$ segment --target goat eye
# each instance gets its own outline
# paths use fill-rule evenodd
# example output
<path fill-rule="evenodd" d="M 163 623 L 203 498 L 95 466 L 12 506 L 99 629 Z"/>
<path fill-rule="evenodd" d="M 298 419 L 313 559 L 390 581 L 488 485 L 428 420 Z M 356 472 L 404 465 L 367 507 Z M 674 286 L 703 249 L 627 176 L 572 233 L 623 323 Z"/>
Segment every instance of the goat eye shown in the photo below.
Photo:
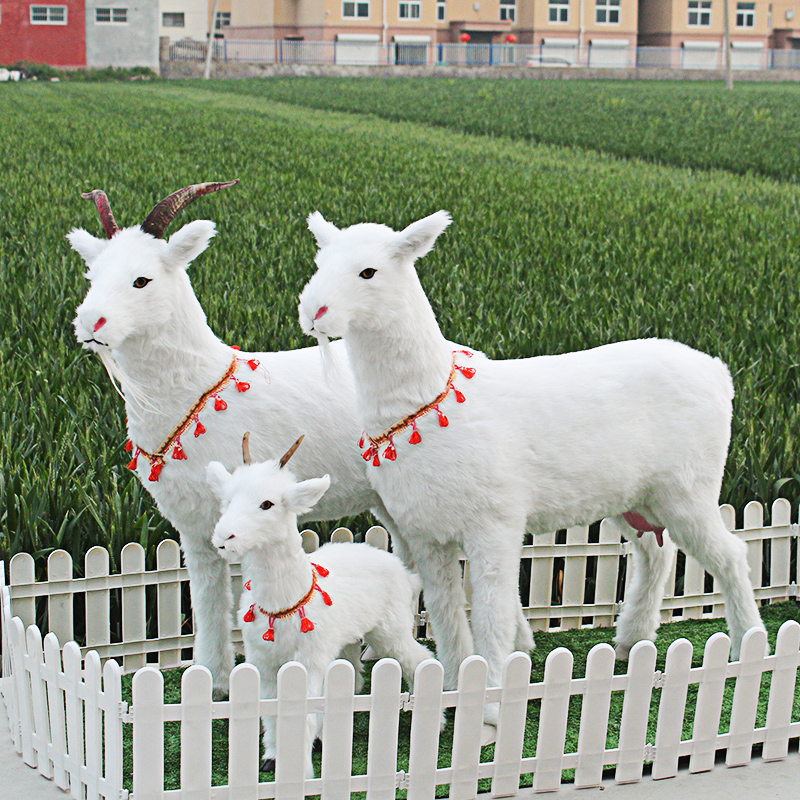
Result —
<path fill-rule="evenodd" d="M 133 287 L 139 289 L 143 288 L 153 280 L 145 277 L 137 277 L 133 283 Z"/>
<path fill-rule="evenodd" d="M 371 279 L 375 275 L 377 270 L 373 268 L 367 268 L 360 272 L 359 277 L 366 279 Z"/>
<path fill-rule="evenodd" d="M 271 508 L 274 504 L 274 503 L 268 500 L 266 500 L 260 504 L 260 508 L 264 510 L 267 510 Z"/>

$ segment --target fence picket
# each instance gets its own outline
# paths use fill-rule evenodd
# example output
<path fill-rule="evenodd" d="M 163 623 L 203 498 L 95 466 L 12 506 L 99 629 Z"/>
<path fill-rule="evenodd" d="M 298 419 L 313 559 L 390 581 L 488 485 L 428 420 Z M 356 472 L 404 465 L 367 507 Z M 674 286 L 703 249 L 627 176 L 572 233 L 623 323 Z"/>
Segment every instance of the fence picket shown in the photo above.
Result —
<path fill-rule="evenodd" d="M 544 676 L 544 693 L 541 704 L 541 710 L 536 752 L 536 768 L 533 780 L 533 792 L 554 791 L 560 787 L 562 775 L 562 765 L 570 697 L 570 685 L 574 660 L 572 652 L 560 646 L 552 651 L 546 658 Z"/>
<path fill-rule="evenodd" d="M 527 653 L 516 652 L 507 658 L 503 668 L 502 690 L 494 758 L 494 771 L 491 787 L 492 797 L 503 797 L 515 795 L 518 791 L 521 768 L 527 710 L 528 688 L 530 682 L 531 660 Z"/>
<path fill-rule="evenodd" d="M 440 722 L 442 705 L 443 667 L 438 661 L 428 659 L 419 664 L 415 672 L 414 689 L 414 708 L 412 717 L 409 759 L 407 800 L 428 800 L 435 796 Z"/>
<path fill-rule="evenodd" d="M 48 558 L 47 566 L 48 582 L 65 581 L 63 591 L 48 593 L 48 631 L 56 634 L 60 642 L 66 642 L 74 639 L 73 598 L 71 583 L 73 576 L 73 565 L 71 556 L 65 550 L 55 550 Z"/>
<path fill-rule="evenodd" d="M 46 698 L 42 672 L 43 660 L 42 637 L 39 628 L 32 624 L 26 631 L 27 659 L 27 671 L 30 677 L 30 693 L 33 715 L 33 733 L 32 742 L 36 757 L 38 771 L 44 778 L 50 778 L 52 774 L 47 749 L 50 738 Z"/>
<path fill-rule="evenodd" d="M 396 793 L 398 734 L 398 726 L 400 710 L 400 695 L 402 674 L 399 663 L 393 659 L 381 659 L 373 668 L 371 680 L 371 701 L 369 727 L 367 775 L 367 800 L 394 800 Z"/>
<path fill-rule="evenodd" d="M 550 608 L 552 587 L 554 558 L 552 554 L 555 544 L 555 532 L 549 532 L 534 536 L 534 554 L 530 561 L 529 606 L 535 608 Z M 549 614 L 542 617 L 529 619 L 534 631 L 541 630 L 546 632 L 549 628 Z M 546 556 L 536 556 L 537 551 L 552 553 Z"/>
<path fill-rule="evenodd" d="M 306 529 L 301 532 L 303 550 L 307 553 L 312 553 L 319 549 L 319 536 L 314 530 Z"/>
<path fill-rule="evenodd" d="M 75 642 L 67 641 L 62 649 L 67 737 L 67 751 L 66 768 L 70 781 L 70 792 L 74 798 L 83 798 L 83 791 L 81 783 L 81 773 L 84 762 L 84 728 L 83 705 L 79 694 L 81 681 L 81 651 Z"/>
<path fill-rule="evenodd" d="M 761 587 L 763 548 L 761 539 L 747 541 L 747 558 L 750 571 L 750 578 L 753 588 Z M 744 530 L 752 530 L 763 528 L 764 522 L 764 510 L 762 504 L 756 501 L 751 501 L 745 506 L 743 524 Z"/>
<path fill-rule="evenodd" d="M 465 659 L 460 666 L 458 680 L 458 697 L 455 715 L 451 764 L 452 773 L 449 800 L 470 800 L 476 796 L 477 791 L 486 686 L 488 671 L 487 662 L 480 656 L 474 655 Z"/>
<path fill-rule="evenodd" d="M 620 726 L 619 749 L 615 779 L 617 783 L 638 782 L 642 778 L 645 747 L 656 657 L 656 648 L 652 641 L 637 642 L 630 651 L 627 683 Z"/>
<path fill-rule="evenodd" d="M 696 619 L 701 617 L 703 612 L 703 606 L 696 601 L 692 602 L 692 598 L 696 598 L 703 595 L 705 591 L 705 572 L 701 565 L 692 557 L 686 554 L 685 563 L 683 589 L 683 593 L 686 598 L 687 605 L 684 607 L 682 617 L 685 619 Z"/>
<path fill-rule="evenodd" d="M 614 610 L 616 603 L 617 577 L 620 567 L 620 559 L 623 552 L 621 547 L 617 554 L 601 555 L 597 557 L 595 588 L 595 605 L 611 608 L 611 613 L 595 614 L 594 623 L 596 627 L 610 627 L 614 622 Z M 600 525 L 599 544 L 605 548 L 613 544 L 620 545 L 620 534 L 618 525 L 612 520 L 603 520 Z"/>
<path fill-rule="evenodd" d="M 308 676 L 305 667 L 297 662 L 289 662 L 280 668 L 277 676 L 278 688 L 278 711 L 276 729 L 276 765 L 275 780 L 276 800 L 300 800 L 304 797 L 305 763 L 306 752 L 311 743 L 306 741 Z"/>
<path fill-rule="evenodd" d="M 772 503 L 771 522 L 772 527 L 787 526 L 787 535 L 771 539 L 770 562 L 770 586 L 789 586 L 791 582 L 790 570 L 791 566 L 791 531 L 788 527 L 791 523 L 791 503 L 783 498 L 778 498 Z M 786 599 L 790 593 L 787 587 Z"/>
<path fill-rule="evenodd" d="M 652 773 L 653 779 L 661 779 L 677 775 L 681 741 L 693 652 L 692 642 L 682 638 L 673 642 L 668 649 L 664 677 L 664 684 L 660 698 L 656 737 L 656 755 Z"/>
<path fill-rule="evenodd" d="M 349 800 L 352 768 L 352 747 L 353 741 L 355 672 L 352 664 L 348 660 L 338 659 L 327 667 L 324 684 L 325 700 L 325 710 L 322 737 L 322 800 Z"/>
<path fill-rule="evenodd" d="M 153 667 L 143 667 L 133 676 L 132 687 L 133 739 L 132 747 L 133 759 L 133 794 L 136 800 L 163 800 L 164 794 L 164 681 L 161 671 Z"/>
<path fill-rule="evenodd" d="M 692 739 L 692 750 L 689 767 L 690 773 L 709 771 L 714 767 L 716 749 L 730 649 L 730 639 L 725 633 L 717 632 L 708 639 L 705 646 L 702 672 L 695 709 Z"/>
<path fill-rule="evenodd" d="M 364 541 L 372 546 L 384 550 L 388 552 L 390 543 L 388 532 L 382 526 L 372 526 L 366 532 Z"/>
<path fill-rule="evenodd" d="M 86 635 L 86 646 L 90 647 L 108 644 L 110 640 L 110 593 L 107 583 L 100 588 L 91 589 L 86 591 L 85 615 Z M 84 561 L 86 578 L 100 579 L 109 576 L 109 552 L 104 548 L 95 545 L 86 553 Z"/>
<path fill-rule="evenodd" d="M 233 669 L 230 676 L 230 706 L 228 772 L 229 800 L 256 800 L 258 793 L 260 746 L 259 736 L 260 730 L 259 695 L 260 697 L 260 676 L 256 667 L 248 663 L 241 663 Z"/>
<path fill-rule="evenodd" d="M 168 583 L 159 583 L 157 591 L 158 612 L 158 637 L 176 637 L 180 635 L 181 615 L 181 583 L 176 574 L 175 580 Z M 180 549 L 178 543 L 170 539 L 164 539 L 157 547 L 157 569 L 161 571 L 177 571 L 180 567 Z M 159 656 L 159 665 L 163 668 L 175 667 L 179 665 L 181 653 L 180 648 L 160 651 Z M 235 602 L 233 608 L 238 607 Z"/>
<path fill-rule="evenodd" d="M 33 747 L 33 712 L 30 688 L 30 684 L 26 677 L 25 662 L 27 654 L 26 634 L 22 622 L 17 616 L 11 619 L 10 640 L 13 671 L 17 677 L 15 681 L 21 752 L 24 761 L 28 766 L 36 767 L 36 759 Z"/>
<path fill-rule="evenodd" d="M 342 527 L 338 527 L 332 533 L 330 539 L 331 542 L 342 542 L 351 543 L 355 540 L 353 534 L 348 528 Z"/>
<path fill-rule="evenodd" d="M 211 763 L 212 677 L 210 672 L 205 666 L 193 665 L 183 674 L 181 682 L 181 747 L 180 766 L 181 788 L 184 796 L 193 800 L 211 800 Z"/>
<path fill-rule="evenodd" d="M 788 620 L 782 624 L 778 633 L 775 654 L 775 662 L 772 674 L 766 723 L 766 732 L 761 759 L 767 761 L 784 759 L 788 753 L 788 744 L 799 657 L 800 637 L 800 624 L 793 620 Z"/>
<path fill-rule="evenodd" d="M 66 791 L 69 785 L 65 768 L 64 758 L 66 751 L 66 724 L 63 692 L 59 684 L 59 677 L 62 672 L 60 647 L 56 634 L 48 633 L 44 639 L 44 675 L 46 683 L 47 701 L 49 715 L 51 743 L 50 758 L 53 764 L 53 780 L 60 789 Z"/>
<path fill-rule="evenodd" d="M 588 543 L 589 531 L 589 526 L 575 526 L 567 529 L 566 540 L 566 545 L 583 545 L 582 554 L 565 557 L 562 602 L 562 606 L 583 606 L 586 583 L 586 552 Z M 583 620 L 583 615 L 579 613 L 573 616 L 561 616 L 561 630 L 580 628 Z"/>
<path fill-rule="evenodd" d="M 35 580 L 35 563 L 33 557 L 27 553 L 19 553 L 12 557 L 9 563 L 9 584 L 10 588 L 23 584 L 33 584 Z M 22 597 L 14 599 L 13 611 L 9 610 L 12 616 L 18 616 L 25 627 L 36 623 L 35 597 Z"/>
<path fill-rule="evenodd" d="M 579 759 L 575 775 L 575 787 L 580 789 L 601 786 L 607 735 L 615 657 L 614 649 L 608 643 L 601 643 L 594 646 L 588 654 L 586 670 L 586 686 L 583 697 L 577 754 Z"/>
<path fill-rule="evenodd" d="M 730 767 L 748 764 L 751 759 L 755 723 L 765 650 L 767 642 L 765 630 L 751 629 L 745 633 L 742 642 L 739 674 L 736 681 L 730 725 L 730 743 L 727 751 L 726 765 Z"/>
<path fill-rule="evenodd" d="M 85 692 L 84 715 L 86 774 L 87 800 L 99 800 L 99 788 L 98 779 L 101 773 L 102 755 L 102 736 L 101 717 L 99 703 L 101 688 L 102 669 L 99 657 L 96 651 L 89 651 L 85 659 L 84 680 Z"/>
<path fill-rule="evenodd" d="M 123 746 L 121 721 L 119 715 L 122 703 L 121 668 L 115 660 L 109 658 L 103 668 L 104 749 L 104 770 L 106 786 L 106 796 L 108 800 L 112 800 L 121 796 L 123 785 Z"/>
<path fill-rule="evenodd" d="M 123 641 L 144 641 L 146 634 L 146 627 L 145 590 L 142 579 L 145 568 L 145 551 L 137 542 L 130 542 L 121 551 L 121 572 L 126 575 L 138 576 L 139 580 L 128 580 L 122 589 L 122 629 Z M 128 672 L 144 667 L 146 663 L 145 652 L 133 654 L 126 654 L 123 658 L 123 669 Z"/>

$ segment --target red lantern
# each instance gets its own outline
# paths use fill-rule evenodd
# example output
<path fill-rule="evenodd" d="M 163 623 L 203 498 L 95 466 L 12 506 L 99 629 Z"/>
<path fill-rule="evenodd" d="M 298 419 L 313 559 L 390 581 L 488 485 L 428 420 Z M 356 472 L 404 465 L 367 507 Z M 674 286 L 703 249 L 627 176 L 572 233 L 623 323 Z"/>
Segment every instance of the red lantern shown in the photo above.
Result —
<path fill-rule="evenodd" d="M 513 33 L 509 33 L 506 37 L 506 42 L 510 44 L 515 44 L 518 40 L 516 35 Z"/>
<path fill-rule="evenodd" d="M 469 33 L 465 32 L 461 33 L 459 38 L 462 43 L 466 43 L 470 41 L 471 37 Z"/>

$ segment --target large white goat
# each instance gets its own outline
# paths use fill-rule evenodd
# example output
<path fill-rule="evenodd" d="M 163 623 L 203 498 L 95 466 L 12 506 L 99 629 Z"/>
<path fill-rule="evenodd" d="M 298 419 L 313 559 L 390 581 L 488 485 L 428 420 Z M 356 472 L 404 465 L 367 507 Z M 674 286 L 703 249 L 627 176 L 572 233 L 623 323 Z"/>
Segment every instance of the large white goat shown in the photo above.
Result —
<path fill-rule="evenodd" d="M 395 527 L 368 481 L 354 445 L 359 433 L 352 380 L 343 352 L 335 384 L 325 381 L 318 347 L 284 352 L 243 353 L 234 350 L 215 336 L 191 287 L 186 267 L 205 250 L 215 233 L 215 223 L 203 219 L 188 223 L 165 242 L 163 232 L 181 209 L 200 196 L 236 182 L 200 184 L 182 189 L 159 202 L 142 225 L 119 230 L 104 193 L 97 189 L 89 195 L 97 205 L 108 240 L 98 239 L 84 230 L 74 229 L 67 238 L 86 263 L 91 286 L 73 321 L 77 337 L 83 346 L 97 353 L 124 395 L 130 441 L 135 444 L 136 471 L 164 515 L 179 532 L 188 570 L 196 624 L 195 660 L 212 670 L 216 696 L 226 692 L 233 656 L 230 634 L 232 605 L 228 566 L 210 542 L 220 509 L 205 480 L 205 464 L 216 459 L 232 470 L 241 459 L 237 443 L 247 429 L 262 431 L 254 455 L 261 460 L 280 456 L 282 437 L 306 433 L 308 447 L 296 459 L 295 469 L 300 478 L 330 473 L 331 491 L 301 521 L 336 519 L 371 509 L 392 534 Z M 533 639 L 518 607 L 518 648 L 530 649 Z M 465 613 L 455 623 L 471 644 Z M 395 551 L 402 543 L 393 535 Z"/>
<path fill-rule="evenodd" d="M 747 628 L 762 625 L 750 585 L 744 543 L 724 527 L 717 505 L 729 439 L 733 386 L 723 362 L 669 340 L 635 340 L 564 355 L 475 363 L 445 340 L 415 271 L 414 260 L 426 254 L 451 220 L 447 212 L 437 212 L 397 233 L 384 225 L 361 224 L 340 230 L 316 212 L 308 221 L 318 243 L 317 270 L 300 296 L 300 319 L 304 331 L 319 338 L 343 336 L 354 375 L 365 459 L 375 465 L 367 473 L 410 550 L 421 575 L 425 600 L 437 637 L 437 656 L 456 663 L 465 656 L 458 636 L 447 637 L 448 621 L 459 606 L 458 577 L 450 567 L 453 549 L 461 546 L 469 559 L 472 588 L 472 626 L 477 651 L 489 661 L 491 681 L 499 682 L 503 660 L 512 651 L 519 556 L 524 531 L 544 532 L 614 516 L 633 545 L 634 575 L 615 637 L 621 656 L 640 638 L 654 639 L 674 541 L 714 575 L 724 594 L 734 655 Z M 657 530 L 639 539 L 622 514 L 639 527 Z M 661 526 L 670 529 L 663 548 Z"/>
<path fill-rule="evenodd" d="M 310 557 L 304 552 L 296 516 L 308 513 L 330 486 L 329 475 L 298 482 L 286 467 L 300 440 L 279 460 L 251 464 L 247 433 L 242 445 L 245 463 L 231 475 L 220 462 L 211 462 L 207 469 L 209 483 L 221 502 L 222 513 L 211 540 L 226 559 L 241 560 L 246 591 L 242 593 L 239 611 L 246 660 L 259 668 L 262 699 L 277 697 L 277 674 L 282 664 L 297 660 L 307 668 L 309 697 L 322 696 L 325 670 L 347 648 L 365 639 L 379 655 L 397 659 L 410 686 L 417 666 L 433 655 L 413 638 L 414 619 L 411 605 L 419 586 L 395 555 L 366 544 L 340 543 L 326 544 Z M 264 769 L 273 769 L 276 752 L 276 717 L 263 716 Z M 314 777 L 310 750 L 319 731 L 317 715 L 308 716 L 305 776 Z"/>

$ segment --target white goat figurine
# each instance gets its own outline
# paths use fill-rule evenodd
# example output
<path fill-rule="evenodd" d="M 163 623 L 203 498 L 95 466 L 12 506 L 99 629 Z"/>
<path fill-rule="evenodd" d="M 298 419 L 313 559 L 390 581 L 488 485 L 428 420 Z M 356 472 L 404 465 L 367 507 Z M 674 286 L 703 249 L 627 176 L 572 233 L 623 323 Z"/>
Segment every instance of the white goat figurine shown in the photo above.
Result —
<path fill-rule="evenodd" d="M 69 241 L 86 262 L 91 286 L 74 319 L 75 334 L 84 347 L 98 354 L 124 395 L 129 437 L 139 453 L 132 463 L 163 514 L 179 532 L 189 574 L 195 622 L 195 661 L 211 669 L 216 697 L 226 694 L 233 655 L 230 633 L 233 601 L 227 565 L 210 542 L 220 509 L 205 480 L 205 464 L 214 459 L 233 469 L 240 460 L 237 443 L 248 428 L 297 435 L 304 430 L 311 446 L 297 457 L 295 467 L 300 478 L 331 473 L 331 488 L 316 507 L 303 516 L 303 522 L 340 518 L 371 509 L 393 536 L 395 552 L 402 546 L 392 522 L 367 480 L 364 466 L 353 452 L 359 434 L 351 372 L 340 368 L 335 384 L 325 381 L 318 347 L 284 352 L 241 353 L 224 344 L 212 331 L 191 286 L 186 269 L 208 246 L 216 231 L 213 221 L 195 220 L 164 241 L 164 230 L 183 208 L 201 195 L 232 186 L 235 182 L 199 184 L 181 189 L 158 203 L 142 225 L 119 230 L 104 192 L 96 190 L 84 197 L 95 200 L 109 242 L 76 228 L 69 234 Z M 268 432 L 260 437 L 256 454 L 261 460 L 281 455 L 280 445 Z M 518 606 L 518 648 L 528 650 L 534 642 Z M 471 648 L 471 639 L 464 611 L 456 622 Z"/>
<path fill-rule="evenodd" d="M 414 639 L 412 603 L 419 586 L 395 555 L 366 544 L 340 543 L 326 544 L 309 558 L 304 551 L 296 517 L 309 512 L 330 486 L 329 475 L 298 482 L 285 465 L 302 441 L 302 436 L 279 461 L 251 463 L 247 433 L 243 440 L 244 464 L 231 475 L 220 462 L 211 462 L 207 468 L 208 481 L 221 503 L 222 513 L 211 540 L 226 559 L 241 560 L 245 585 L 239 609 L 246 660 L 259 668 L 262 700 L 277 697 L 277 672 L 288 661 L 300 661 L 308 671 L 308 696 L 322 697 L 325 669 L 344 650 L 363 639 L 380 655 L 397 659 L 410 686 L 417 665 L 433 655 Z M 273 769 L 276 752 L 275 717 L 263 716 L 265 769 Z M 314 777 L 310 750 L 318 733 L 317 715 L 309 715 L 307 732 L 306 777 Z"/>
<path fill-rule="evenodd" d="M 460 603 L 457 574 L 451 567 L 454 548 L 462 547 L 470 563 L 473 632 L 477 651 L 489 661 L 491 682 L 499 683 L 504 658 L 512 651 L 520 549 L 524 531 L 545 532 L 613 516 L 633 546 L 634 575 L 615 636 L 622 657 L 637 640 L 655 638 L 661 601 L 674 547 L 663 531 L 715 577 L 725 596 L 727 619 L 735 656 L 746 629 L 762 626 L 748 577 L 745 544 L 725 528 L 717 506 L 730 432 L 733 386 L 723 362 L 670 340 L 631 340 L 581 352 L 519 360 L 473 362 L 443 338 L 413 266 L 452 220 L 442 210 L 397 232 L 383 225 L 360 224 L 341 230 L 314 212 L 307 221 L 318 242 L 317 270 L 299 298 L 302 329 L 318 338 L 343 336 L 354 375 L 365 458 L 375 466 L 367 472 L 419 568 L 426 605 L 435 631 L 438 659 L 457 664 L 465 655 L 449 621 Z M 652 530 L 658 535 L 638 538 L 624 518 L 641 531 Z"/>

